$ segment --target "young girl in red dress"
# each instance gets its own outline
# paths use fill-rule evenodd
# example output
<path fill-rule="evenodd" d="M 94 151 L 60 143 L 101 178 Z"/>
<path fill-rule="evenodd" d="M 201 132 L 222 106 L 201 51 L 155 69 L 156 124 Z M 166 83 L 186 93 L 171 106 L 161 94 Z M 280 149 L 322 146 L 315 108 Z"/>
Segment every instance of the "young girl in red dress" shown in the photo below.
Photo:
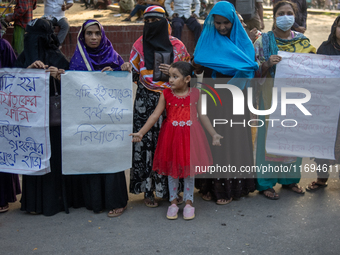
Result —
<path fill-rule="evenodd" d="M 213 138 L 213 145 L 220 145 L 220 139 L 223 137 L 216 133 L 207 116 L 201 115 L 199 97 L 199 90 L 195 88 L 190 88 L 191 76 L 194 70 L 191 64 L 179 61 L 172 64 L 169 70 L 169 83 L 171 88 L 164 90 L 159 99 L 158 105 L 153 113 L 139 132 L 131 134 L 133 137 L 133 142 L 140 142 L 143 137 L 158 119 L 166 108 L 167 117 L 162 124 L 154 157 L 153 166 L 153 170 L 162 175 L 168 176 L 170 199 L 171 204 L 168 209 L 167 214 L 167 219 L 177 219 L 179 209 L 177 205 L 178 182 L 180 178 L 184 178 L 184 200 L 186 204 L 183 211 L 183 218 L 189 220 L 195 218 L 195 209 L 192 205 L 194 192 L 194 175 L 203 172 L 198 170 L 194 167 L 199 165 L 199 169 L 212 165 L 212 157 L 206 137 L 202 127 L 200 121 Z M 200 122 L 198 119 L 199 114 Z"/>

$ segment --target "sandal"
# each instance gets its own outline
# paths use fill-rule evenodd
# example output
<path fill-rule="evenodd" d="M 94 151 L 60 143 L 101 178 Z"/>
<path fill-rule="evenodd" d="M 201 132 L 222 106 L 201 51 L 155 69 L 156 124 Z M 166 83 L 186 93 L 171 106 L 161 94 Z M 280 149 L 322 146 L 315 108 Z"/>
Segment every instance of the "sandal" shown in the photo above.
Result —
<path fill-rule="evenodd" d="M 230 203 L 233 199 L 234 198 L 232 198 L 228 200 L 224 199 L 218 199 L 216 203 L 218 205 L 225 205 Z"/>
<path fill-rule="evenodd" d="M 183 219 L 186 220 L 190 220 L 195 218 L 195 208 L 189 204 L 188 204 L 184 207 L 183 212 Z"/>
<path fill-rule="evenodd" d="M 151 198 L 144 198 L 144 204 L 148 207 L 153 208 L 158 207 L 158 204 L 153 197 Z"/>
<path fill-rule="evenodd" d="M 282 188 L 289 189 L 294 192 L 298 194 L 302 194 L 301 195 L 305 193 L 305 192 L 301 186 L 296 183 L 291 183 L 293 184 L 286 185 L 282 185 Z M 296 189 L 300 190 L 300 192 L 296 190 L 293 189 L 296 188 Z"/>
<path fill-rule="evenodd" d="M 0 213 L 5 212 L 7 212 L 9 209 L 9 204 L 6 205 L 2 207 L 0 207 Z"/>
<path fill-rule="evenodd" d="M 270 189 L 267 189 L 263 191 L 260 192 L 267 198 L 273 200 L 277 200 L 279 199 L 279 195 L 277 194 L 273 188 L 268 188 Z M 274 196 L 270 196 L 268 193 L 272 194 Z"/>
<path fill-rule="evenodd" d="M 127 206 L 123 207 L 125 208 L 120 208 L 114 209 L 110 211 L 109 212 L 107 216 L 110 217 L 117 217 L 121 215 L 122 215 L 122 214 L 127 208 Z"/>
<path fill-rule="evenodd" d="M 313 192 L 311 191 L 315 191 L 319 189 L 324 188 L 328 186 L 327 183 L 323 184 L 318 183 L 314 181 L 312 183 L 307 186 L 306 187 L 306 191 Z M 313 188 L 312 188 L 313 186 L 317 186 Z"/>
<path fill-rule="evenodd" d="M 167 216 L 166 217 L 171 220 L 177 219 L 178 217 L 178 211 L 179 209 L 177 205 L 175 204 L 171 204 L 168 208 L 167 212 Z"/>
<path fill-rule="evenodd" d="M 211 193 L 209 192 L 206 193 L 208 194 L 202 195 L 202 199 L 206 201 L 211 201 L 212 199 Z"/>

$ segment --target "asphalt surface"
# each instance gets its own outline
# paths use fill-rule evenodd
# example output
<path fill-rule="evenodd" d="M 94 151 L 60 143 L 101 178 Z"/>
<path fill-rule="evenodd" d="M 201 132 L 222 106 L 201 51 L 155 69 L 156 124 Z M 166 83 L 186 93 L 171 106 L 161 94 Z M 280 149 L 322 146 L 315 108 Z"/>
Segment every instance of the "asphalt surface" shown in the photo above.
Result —
<path fill-rule="evenodd" d="M 0 254 L 157 254 L 317 254 L 340 254 L 339 236 L 340 232 L 339 218 L 340 194 L 340 183 L 336 173 L 332 173 L 332 177 L 327 188 L 311 193 L 300 195 L 287 190 L 278 185 L 274 188 L 280 193 L 280 199 L 276 201 L 269 200 L 257 192 L 227 205 L 217 205 L 213 202 L 204 202 L 196 191 L 195 196 L 196 219 L 189 221 L 182 220 L 182 211 L 184 204 L 180 206 L 179 218 L 175 220 L 166 220 L 166 213 L 169 202 L 161 200 L 159 208 L 148 208 L 143 203 L 143 195 L 130 195 L 128 209 L 118 218 L 107 218 L 107 212 L 96 214 L 83 208 L 77 209 L 70 208 L 69 215 L 62 212 L 50 217 L 39 215 L 33 215 L 20 211 L 20 202 L 12 203 L 8 212 L 0 214 Z M 308 177 L 301 180 L 300 184 L 305 187 L 308 183 L 314 180 Z M 309 164 L 308 160 L 303 161 Z"/>
<path fill-rule="evenodd" d="M 280 199 L 276 201 L 269 200 L 256 191 L 248 196 L 224 206 L 202 200 L 199 194 L 195 192 L 196 219 L 189 221 L 182 220 L 182 210 L 184 205 L 180 206 L 179 219 L 171 221 L 166 219 L 166 213 L 169 202 L 160 200 L 160 206 L 156 208 L 149 208 L 144 205 L 142 195 L 129 195 L 128 209 L 120 217 L 114 218 L 107 217 L 107 212 L 96 214 L 83 208 L 77 209 L 70 208 L 69 215 L 62 212 L 50 217 L 39 215 L 33 215 L 20 211 L 20 194 L 17 202 L 10 204 L 10 211 L 0 214 L 0 255 L 5 254 L 23 255 L 30 254 L 170 254 L 252 254 L 256 255 L 279 254 L 306 254 L 310 255 L 319 254 L 340 255 L 340 226 L 339 222 L 340 200 L 340 184 L 337 173 L 333 172 L 326 188 L 312 193 L 306 192 L 305 195 L 300 195 L 281 188 L 281 184 L 274 187 L 280 195 Z M 321 42 L 328 37 L 330 24 L 321 31 L 317 31 L 315 38 Z M 316 174 L 304 174 L 300 184 L 304 187 L 316 178 Z M 309 164 L 312 162 L 304 158 L 304 163 Z M 270 28 L 269 22 L 266 27 Z M 129 174 L 127 170 L 127 181 Z"/>

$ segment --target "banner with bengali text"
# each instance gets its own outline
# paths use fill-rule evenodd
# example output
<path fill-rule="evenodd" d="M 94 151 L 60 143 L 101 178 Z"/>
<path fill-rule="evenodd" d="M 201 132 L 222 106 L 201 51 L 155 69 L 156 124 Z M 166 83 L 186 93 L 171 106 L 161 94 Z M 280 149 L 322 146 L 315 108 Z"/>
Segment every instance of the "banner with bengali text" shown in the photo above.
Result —
<path fill-rule="evenodd" d="M 62 85 L 62 171 L 65 175 L 73 174 L 96 174 L 115 173 L 131 168 L 132 156 L 132 143 L 129 134 L 132 133 L 133 109 L 132 73 L 120 71 L 108 72 L 68 71 L 61 77 Z"/>
<path fill-rule="evenodd" d="M 288 156 L 309 157 L 328 159 L 334 159 L 334 150 L 336 139 L 340 107 L 340 56 L 330 56 L 311 54 L 292 53 L 279 51 L 279 55 L 282 56 L 282 60 L 277 65 L 274 86 L 281 94 L 277 99 L 277 109 L 274 113 L 270 115 L 271 122 L 268 122 L 268 128 L 266 144 L 266 151 L 271 154 Z M 284 89 L 288 91 L 300 91 L 296 93 L 286 93 L 283 98 L 287 103 L 282 103 L 282 97 Z M 301 88 L 306 90 L 305 91 L 301 93 Z M 281 123 L 278 122 L 274 120 L 280 120 Z"/>
<path fill-rule="evenodd" d="M 8 68 L 0 69 L 0 171 L 10 173 L 33 175 L 42 175 L 50 172 L 50 166 L 49 161 L 51 153 L 50 147 L 49 126 L 49 76 L 51 75 L 44 70 L 34 69 Z"/>

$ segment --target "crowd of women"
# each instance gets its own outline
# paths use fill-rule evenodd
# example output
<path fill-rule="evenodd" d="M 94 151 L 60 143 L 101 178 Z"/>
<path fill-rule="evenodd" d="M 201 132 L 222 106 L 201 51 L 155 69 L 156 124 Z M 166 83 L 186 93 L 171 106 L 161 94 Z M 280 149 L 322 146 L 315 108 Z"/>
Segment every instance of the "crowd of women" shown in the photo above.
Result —
<path fill-rule="evenodd" d="M 133 119 L 133 154 L 129 191 L 134 194 L 144 193 L 144 204 L 149 207 L 158 207 L 158 202 L 155 197 L 167 199 L 171 202 L 166 215 L 168 219 L 177 219 L 179 203 L 186 202 L 183 213 L 184 220 L 195 218 L 194 197 L 194 187 L 198 188 L 204 200 L 213 200 L 221 206 L 257 190 L 267 198 L 276 200 L 280 197 L 273 188 L 277 183 L 299 195 L 304 194 L 304 189 L 299 185 L 301 173 L 280 173 L 274 177 L 266 173 L 247 173 L 221 178 L 200 178 L 195 180 L 192 165 L 209 165 L 213 164 L 240 166 L 266 165 L 277 166 L 300 166 L 303 159 L 268 154 L 265 150 L 265 143 L 267 126 L 259 127 L 255 132 L 249 127 L 213 127 L 206 115 L 201 115 L 199 90 L 195 88 L 191 78 L 203 72 L 203 83 L 209 84 L 212 79 L 219 78 L 226 83 L 235 78 L 248 78 L 236 84 L 246 96 L 249 83 L 245 81 L 257 77 L 261 78 L 261 84 L 253 85 L 257 91 L 256 101 L 259 109 L 269 109 L 271 105 L 271 92 L 277 64 L 281 61 L 278 51 L 340 55 L 340 16 L 335 19 L 328 39 L 316 50 L 304 35 L 291 30 L 296 10 L 295 5 L 288 1 L 278 2 L 273 9 L 274 24 L 271 31 L 264 33 L 252 44 L 233 6 L 225 1 L 216 4 L 206 20 L 192 59 L 181 41 L 171 35 L 171 28 L 166 18 L 164 9 L 158 6 L 150 6 L 145 10 L 143 35 L 133 44 L 129 62 L 125 62 L 113 48 L 101 24 L 95 20 L 87 20 L 82 26 L 78 36 L 77 48 L 70 62 L 62 54 L 52 26 L 47 20 L 39 19 L 31 21 L 26 28 L 24 52 L 16 58 L 8 42 L 2 39 L 0 43 L 1 57 L 0 67 L 42 68 L 51 73 L 50 88 L 55 84 L 60 92 L 60 77 L 67 70 L 98 71 L 127 71 L 133 73 L 133 80 L 137 85 Z M 51 172 L 42 176 L 23 176 L 22 185 L 21 210 L 33 214 L 53 215 L 70 207 L 84 207 L 97 213 L 108 210 L 108 217 L 120 216 L 127 209 L 128 195 L 124 171 L 112 174 L 61 175 L 61 127 L 50 127 L 52 153 L 51 160 Z M 18 176 L 14 174 L 0 173 L 0 212 L 8 211 L 8 202 L 14 202 L 20 191 Z M 225 98 L 222 113 L 225 118 L 242 121 L 251 119 L 249 110 L 245 110 L 244 115 L 233 116 L 232 95 L 228 89 L 219 96 Z M 170 78 L 163 81 L 153 79 L 154 67 L 154 54 L 157 50 L 170 54 L 171 64 L 160 64 L 159 69 Z M 334 165 L 340 163 L 340 129 L 338 124 L 337 139 L 335 150 L 336 160 L 315 159 L 318 164 Z M 314 191 L 327 186 L 328 173 L 318 173 L 318 179 L 305 187 L 309 191 Z M 214 119 L 213 107 L 208 107 L 208 116 Z M 258 116 L 263 121 L 269 116 Z M 183 197 L 179 195 L 184 190 Z"/>

